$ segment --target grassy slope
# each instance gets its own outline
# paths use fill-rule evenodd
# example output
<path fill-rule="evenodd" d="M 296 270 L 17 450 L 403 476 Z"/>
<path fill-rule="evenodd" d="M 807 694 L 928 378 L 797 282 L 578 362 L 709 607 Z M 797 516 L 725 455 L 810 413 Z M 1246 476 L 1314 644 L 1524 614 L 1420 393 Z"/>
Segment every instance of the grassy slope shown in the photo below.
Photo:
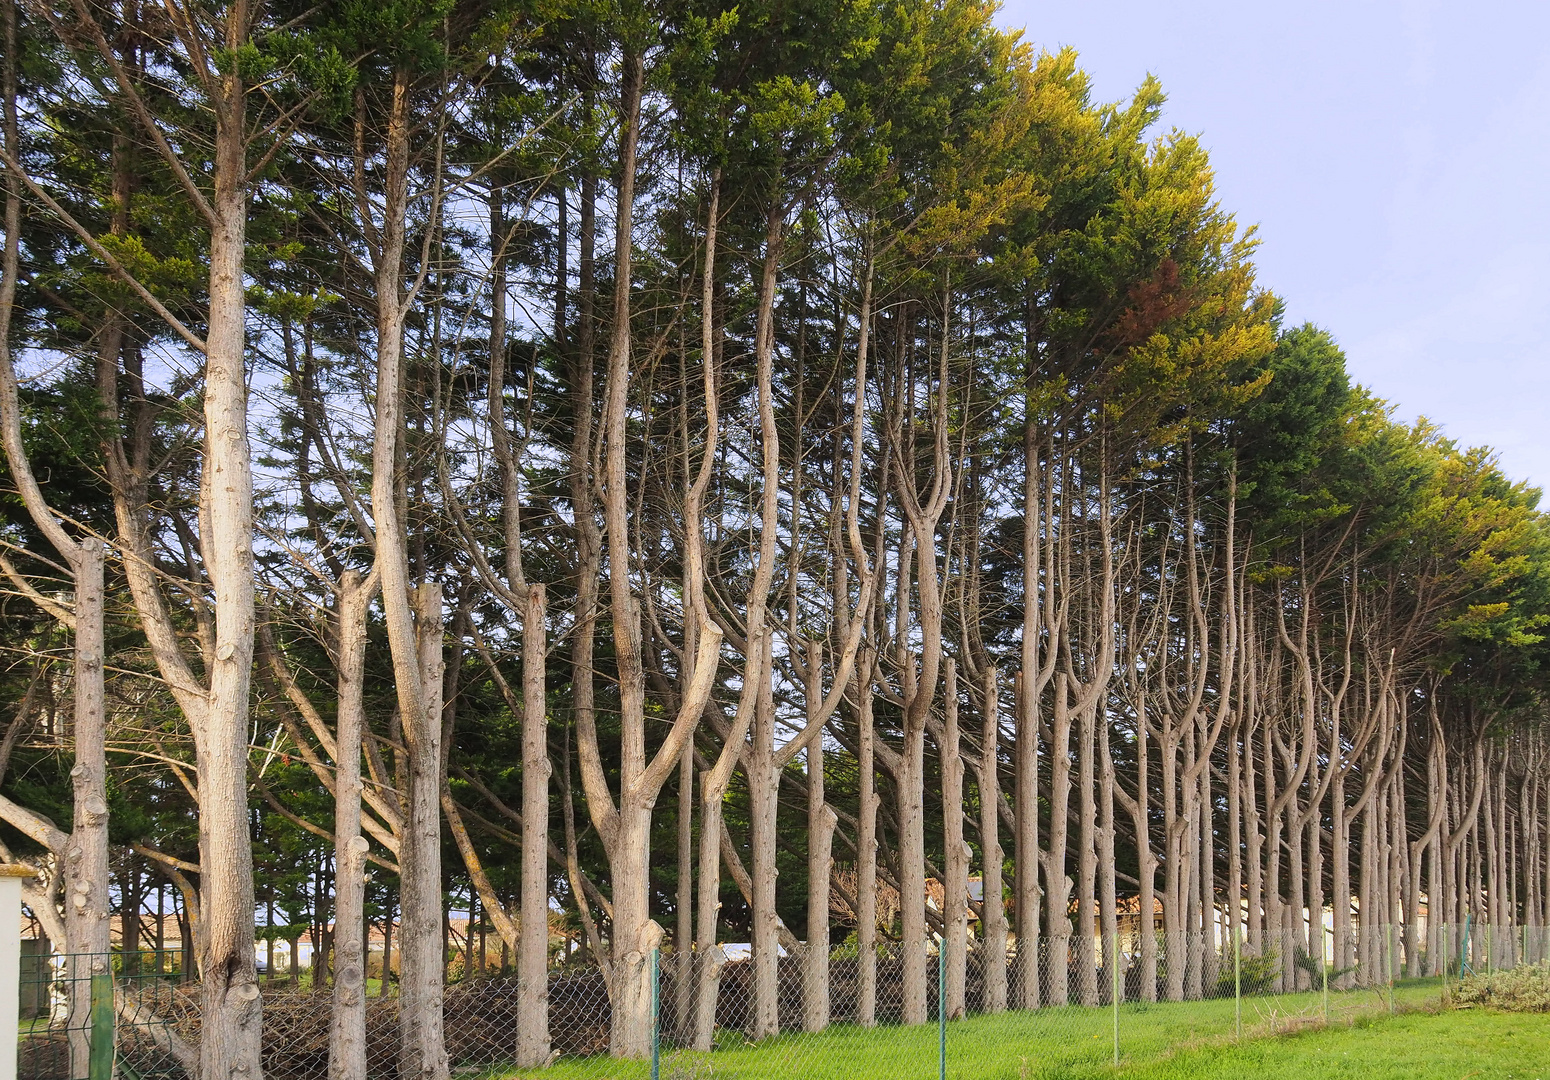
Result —
<path fill-rule="evenodd" d="M 1113 1013 L 1110 1009 L 1073 1007 L 973 1018 L 948 1026 L 948 1080 L 1083 1080 L 1120 1077 L 1153 1080 L 1251 1077 L 1255 1080 L 1364 1077 L 1550 1080 L 1550 1020 L 1475 1012 L 1405 1012 L 1436 1004 L 1441 985 L 1425 980 L 1401 986 L 1396 995 L 1401 1015 L 1389 1017 L 1387 1000 L 1370 991 L 1331 995 L 1331 1027 L 1322 1028 L 1323 1003 L 1319 993 L 1246 999 L 1243 1008 L 1244 1041 L 1236 1044 L 1233 1000 L 1120 1007 L 1121 1069 L 1113 1066 Z M 937 1074 L 938 1028 L 930 1024 L 919 1027 L 863 1029 L 840 1025 L 820 1035 L 795 1033 L 750 1046 L 720 1049 L 710 1056 L 663 1051 L 662 1080 L 867 1080 L 934 1080 Z M 592 1058 L 563 1060 L 541 1075 L 547 1080 L 646 1080 L 646 1063 Z"/>

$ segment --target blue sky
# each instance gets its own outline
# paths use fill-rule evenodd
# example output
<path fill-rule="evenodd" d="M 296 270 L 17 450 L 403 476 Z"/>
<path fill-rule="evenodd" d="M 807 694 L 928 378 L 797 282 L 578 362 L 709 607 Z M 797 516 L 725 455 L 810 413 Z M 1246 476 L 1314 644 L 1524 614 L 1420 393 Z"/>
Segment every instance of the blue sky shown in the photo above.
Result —
<path fill-rule="evenodd" d="M 999 19 L 1038 47 L 1074 46 L 1102 101 L 1123 98 L 1150 70 L 1170 96 L 1163 123 L 1200 135 L 1210 150 L 1223 203 L 1244 224 L 1260 225 L 1260 282 L 1286 299 L 1291 322 L 1312 321 L 1330 330 L 1344 347 L 1354 377 L 1394 404 L 1401 420 L 1427 415 L 1463 444 L 1491 444 L 1510 475 L 1550 487 L 1550 101 L 1550 4 L 1295 0 L 1266 3 L 1218 0 L 1007 0 Z"/>

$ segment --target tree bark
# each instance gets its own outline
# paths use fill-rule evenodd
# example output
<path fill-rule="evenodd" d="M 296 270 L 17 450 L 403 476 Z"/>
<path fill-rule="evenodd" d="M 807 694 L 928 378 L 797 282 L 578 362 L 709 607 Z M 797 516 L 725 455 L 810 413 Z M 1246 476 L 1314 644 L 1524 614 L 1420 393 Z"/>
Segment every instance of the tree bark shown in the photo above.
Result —
<path fill-rule="evenodd" d="M 982 916 L 984 1008 L 990 1014 L 1004 1012 L 1007 1006 L 1007 929 L 1003 890 L 1003 854 L 999 839 L 1000 786 L 999 781 L 999 749 L 1000 729 L 998 671 L 988 664 L 984 671 L 983 722 L 979 775 L 980 797 L 980 832 L 982 855 Z"/>
<path fill-rule="evenodd" d="M 214 654 L 202 723 L 191 717 L 198 767 L 200 803 L 199 821 L 202 906 L 200 1074 L 204 1080 L 260 1076 L 261 1003 L 256 972 L 252 851 L 248 807 L 248 724 L 255 627 L 255 590 L 252 539 L 254 498 L 247 421 L 248 389 L 245 376 L 246 92 L 240 66 L 231 65 L 220 74 L 215 109 L 214 167 L 204 401 L 205 439 L 201 500 L 209 531 L 202 554 L 214 601 Z M 235 12 L 227 18 L 227 48 L 235 50 L 248 34 Z"/>
<path fill-rule="evenodd" d="M 403 724 L 408 761 L 406 830 L 400 845 L 401 906 L 399 1019 L 400 1027 L 399 1080 L 446 1080 L 450 1069 L 443 1032 L 443 983 L 444 977 L 440 799 L 442 787 L 443 614 L 441 585 L 426 581 L 412 591 L 414 639 L 417 645 L 415 685 L 422 696 Z M 379 527 L 379 558 L 386 547 Z M 384 572 L 384 594 L 389 578 Z"/>
<path fill-rule="evenodd" d="M 551 1052 L 548 1012 L 549 887 L 548 882 L 549 783 L 552 770 L 548 753 L 546 679 L 546 590 L 541 583 L 528 583 L 523 618 L 523 783 L 521 897 L 521 934 L 517 947 L 517 1067 L 535 1068 L 547 1063 Z"/>
<path fill-rule="evenodd" d="M 375 575 L 367 582 L 355 571 L 347 570 L 340 581 L 336 649 L 338 713 L 336 741 L 335 830 L 335 921 L 338 929 L 329 1046 L 329 1080 L 365 1080 L 367 1073 L 366 1017 L 365 858 L 369 845 L 361 830 L 361 756 L 365 723 L 364 688 L 367 610 L 376 586 Z"/>
<path fill-rule="evenodd" d="M 947 1019 L 954 1020 L 963 1018 L 966 1005 L 968 914 L 968 879 L 970 850 L 964 839 L 964 768 L 961 755 L 956 662 L 949 657 L 944 663 L 944 715 L 941 747 L 945 902 L 943 911 L 945 926 L 942 946 L 945 950 L 945 1006 Z"/>
<path fill-rule="evenodd" d="M 873 705 L 873 658 L 869 653 L 863 660 L 856 683 L 858 702 L 858 779 L 859 789 L 857 871 L 858 1023 L 866 1027 L 875 1026 L 877 999 L 877 834 L 878 796 L 876 789 L 875 737 Z"/>

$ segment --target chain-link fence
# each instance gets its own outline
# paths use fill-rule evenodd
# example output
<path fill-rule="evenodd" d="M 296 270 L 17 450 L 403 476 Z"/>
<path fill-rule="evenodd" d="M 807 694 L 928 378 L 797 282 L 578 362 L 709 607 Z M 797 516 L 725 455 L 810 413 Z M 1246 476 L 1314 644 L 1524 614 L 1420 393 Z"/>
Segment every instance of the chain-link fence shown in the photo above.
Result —
<path fill-rule="evenodd" d="M 18 1068 L 19 1080 L 113 1080 L 114 1076 L 183 1080 L 194 1072 L 197 1037 L 197 988 L 178 953 L 145 952 L 137 954 L 28 956 L 21 969 Z"/>
<path fill-rule="evenodd" d="M 864 953 L 851 943 L 814 956 L 796 944 L 765 967 L 745 952 L 655 953 L 644 964 L 652 1005 L 649 1040 L 618 1057 L 609 983 L 602 967 L 574 959 L 549 973 L 546 1013 L 549 1053 L 541 1070 L 517 1067 L 523 1004 L 514 977 L 467 977 L 445 989 L 444 1028 L 450 1065 L 456 1076 L 606 1080 L 803 1077 L 823 1080 L 892 1074 L 948 1080 L 1085 1075 L 1188 1047 L 1288 1031 L 1445 1002 L 1461 978 L 1550 963 L 1550 932 L 1545 928 L 1465 923 L 1332 927 L 1327 920 L 1291 931 L 1206 926 L 1108 929 L 1091 938 L 1048 939 L 998 956 L 972 937 L 961 954 L 934 938 L 914 956 L 894 942 Z M 21 1080 L 109 1080 L 113 1077 L 192 1078 L 199 1036 L 199 987 L 178 953 L 41 958 L 22 974 Z M 294 979 L 264 984 L 263 1068 L 272 1080 L 320 1080 L 327 1075 L 331 992 Z M 398 998 L 390 994 L 366 999 L 368 1076 L 383 1080 L 398 1073 Z"/>

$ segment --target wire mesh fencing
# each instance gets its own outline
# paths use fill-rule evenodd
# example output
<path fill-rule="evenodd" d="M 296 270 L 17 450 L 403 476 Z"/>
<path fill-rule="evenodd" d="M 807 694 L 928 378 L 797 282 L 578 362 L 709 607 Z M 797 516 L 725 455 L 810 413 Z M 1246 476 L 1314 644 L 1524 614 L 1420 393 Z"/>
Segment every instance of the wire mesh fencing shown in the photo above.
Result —
<path fill-rule="evenodd" d="M 197 1039 L 197 985 L 185 980 L 186 971 L 178 953 L 150 952 L 123 954 L 57 955 L 30 958 L 21 970 L 18 1069 L 19 1080 L 111 1080 L 116 1076 L 181 1080 L 194 1074 Z"/>
<path fill-rule="evenodd" d="M 517 1044 L 529 1002 L 514 977 L 498 974 L 466 977 L 445 987 L 442 1026 L 454 1076 L 596 1080 L 679 1080 L 890 1075 L 948 1079 L 1094 1075 L 1185 1047 L 1227 1042 L 1448 1002 L 1460 992 L 1488 1001 L 1492 980 L 1533 966 L 1550 971 L 1550 934 L 1546 928 L 1451 922 L 1335 926 L 1327 919 L 1291 928 L 1118 926 L 994 950 L 971 937 L 961 953 L 934 937 L 913 953 L 894 941 L 864 952 L 851 943 L 814 954 L 794 942 L 773 959 L 717 949 L 710 954 L 655 952 L 642 963 L 650 1000 L 649 1027 L 622 1037 L 605 968 L 576 959 L 550 970 L 543 1007 L 548 1048 L 536 1061 Z M 23 972 L 18 1076 L 25 1080 L 110 1080 L 114 1077 L 189 1080 L 197 1073 L 200 987 L 179 953 L 41 958 Z M 321 1080 L 328 1072 L 332 990 L 294 978 L 264 983 L 263 1070 L 273 1080 Z M 390 993 L 366 998 L 368 1078 L 383 1080 L 399 1075 L 399 999 Z"/>

